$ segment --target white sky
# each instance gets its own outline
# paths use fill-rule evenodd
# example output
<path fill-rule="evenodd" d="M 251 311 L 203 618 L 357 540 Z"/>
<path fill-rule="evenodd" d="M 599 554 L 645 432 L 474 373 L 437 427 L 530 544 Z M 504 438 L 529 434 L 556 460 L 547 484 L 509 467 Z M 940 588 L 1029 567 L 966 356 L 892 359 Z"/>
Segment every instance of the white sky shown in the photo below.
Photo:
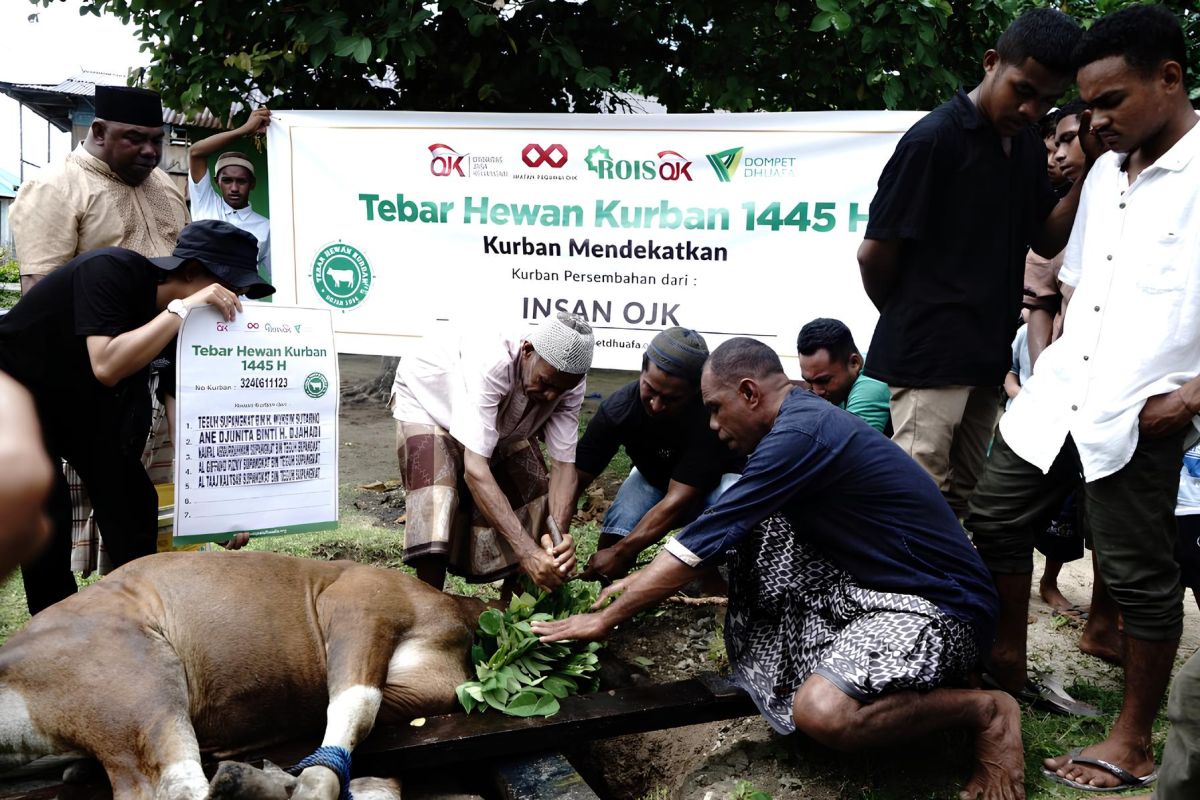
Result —
<path fill-rule="evenodd" d="M 55 1 L 47 8 L 22 0 L 0 0 L 0 31 L 4 32 L 0 46 L 0 80 L 8 82 L 55 84 L 84 69 L 125 74 L 130 68 L 149 64 L 148 55 L 140 52 L 134 28 L 124 26 L 114 17 L 79 16 L 80 0 Z M 6 95 L 0 95 L 0 168 L 20 177 L 20 160 L 18 104 Z M 40 165 L 47 164 L 47 123 L 27 108 L 23 116 L 25 159 Z M 50 161 L 55 164 L 65 156 L 70 146 L 69 134 L 50 128 Z M 25 166 L 26 178 L 37 170 L 33 166 Z M 32 23 L 26 19 L 36 13 L 40 21 Z"/>

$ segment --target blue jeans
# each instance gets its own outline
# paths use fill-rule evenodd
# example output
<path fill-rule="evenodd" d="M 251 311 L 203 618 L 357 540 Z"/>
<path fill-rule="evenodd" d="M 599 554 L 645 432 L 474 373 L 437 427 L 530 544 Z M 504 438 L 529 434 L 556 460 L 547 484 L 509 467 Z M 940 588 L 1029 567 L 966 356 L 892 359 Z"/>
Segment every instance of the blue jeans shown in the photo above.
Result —
<path fill-rule="evenodd" d="M 645 515 L 651 509 L 664 498 L 666 493 L 650 484 L 635 467 L 620 488 L 615 499 L 605 514 L 601 533 L 623 537 L 629 534 Z M 720 481 L 705 499 L 702 508 L 697 509 L 696 515 L 715 504 L 722 494 L 738 480 L 741 475 L 729 473 L 722 476 Z"/>

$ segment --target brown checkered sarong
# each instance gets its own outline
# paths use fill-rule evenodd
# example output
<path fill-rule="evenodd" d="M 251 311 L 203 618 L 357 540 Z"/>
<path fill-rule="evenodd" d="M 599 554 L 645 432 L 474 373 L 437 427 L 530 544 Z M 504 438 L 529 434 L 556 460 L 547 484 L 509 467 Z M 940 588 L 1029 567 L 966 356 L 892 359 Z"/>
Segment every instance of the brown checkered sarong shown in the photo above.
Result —
<path fill-rule="evenodd" d="M 490 582 L 516 573 L 518 560 L 508 544 L 475 507 L 464 480 L 464 448 L 445 429 L 431 425 L 397 421 L 397 451 L 402 480 L 406 493 L 406 513 L 404 563 L 430 555 L 447 556 L 449 571 L 473 582 Z M 498 447 L 490 460 L 492 473 L 527 534 L 535 540 L 545 525 L 549 487 L 546 467 L 537 440 L 522 440 Z"/>

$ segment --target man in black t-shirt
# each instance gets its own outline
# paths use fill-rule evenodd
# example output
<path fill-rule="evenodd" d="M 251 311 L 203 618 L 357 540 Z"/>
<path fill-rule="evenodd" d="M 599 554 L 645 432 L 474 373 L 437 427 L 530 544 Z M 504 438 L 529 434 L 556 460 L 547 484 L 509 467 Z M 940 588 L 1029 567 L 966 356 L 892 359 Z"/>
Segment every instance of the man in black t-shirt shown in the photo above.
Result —
<path fill-rule="evenodd" d="M 75 467 L 90 495 L 115 566 L 155 552 L 157 532 L 157 495 L 139 459 L 150 422 L 149 364 L 174 339 L 189 309 L 206 304 L 216 306 L 229 321 L 241 308 L 240 293 L 255 299 L 274 292 L 257 274 L 257 243 L 252 235 L 221 221 L 202 221 L 184 227 L 173 255 L 151 260 L 124 248 L 100 248 L 80 255 L 36 284 L 0 322 L 0 369 L 22 384 L 34 398 L 48 454 Z M 36 612 L 72 594 L 76 588 L 70 568 L 71 525 L 69 489 L 63 474 L 58 472 L 47 508 L 53 528 L 47 551 L 22 568 L 30 613 Z"/>
<path fill-rule="evenodd" d="M 709 417 L 700 399 L 699 380 L 708 351 L 702 335 L 676 326 L 657 335 L 646 350 L 639 379 L 610 394 L 588 425 L 576 451 L 577 486 L 580 496 L 623 445 L 634 467 L 606 513 L 597 550 L 582 574 L 591 579 L 612 580 L 628 574 L 640 552 L 670 531 L 688 523 L 709 506 L 736 480 L 743 460 L 731 454 L 709 427 Z"/>
<path fill-rule="evenodd" d="M 1024 257 L 1029 246 L 1049 257 L 1060 251 L 1068 238 L 1083 180 L 1058 201 L 1047 178 L 1045 146 L 1033 125 L 1067 88 L 1075 71 L 1070 56 L 1081 31 L 1067 14 L 1043 7 L 1021 15 L 983 57 L 984 80 L 969 93 L 963 91 L 919 121 L 904 135 L 882 173 L 858 259 L 865 290 L 880 313 L 864 374 L 890 385 L 894 438 L 933 478 L 960 518 L 979 474 L 999 409 L 1000 389 L 1011 362 L 1011 345 L 1021 307 Z"/>

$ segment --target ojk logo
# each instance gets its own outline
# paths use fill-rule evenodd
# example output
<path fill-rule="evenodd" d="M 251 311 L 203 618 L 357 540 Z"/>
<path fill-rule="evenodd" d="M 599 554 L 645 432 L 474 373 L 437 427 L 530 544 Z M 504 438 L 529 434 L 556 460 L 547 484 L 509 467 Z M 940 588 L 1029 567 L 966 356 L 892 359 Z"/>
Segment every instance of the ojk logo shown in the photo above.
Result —
<path fill-rule="evenodd" d="M 364 300 L 371 287 L 372 275 L 369 263 L 361 251 L 349 244 L 339 242 L 328 245 L 319 251 L 313 263 L 312 280 L 319 297 L 330 306 L 341 309 L 347 309 L 356 306 Z"/>
<path fill-rule="evenodd" d="M 431 154 L 430 173 L 438 177 L 448 177 L 456 175 L 466 177 L 462 167 L 466 154 L 459 154 L 447 145 L 438 143 L 427 146 Z"/>
<path fill-rule="evenodd" d="M 568 151 L 563 145 L 555 143 L 545 147 L 531 142 L 521 151 L 522 161 L 531 168 L 537 168 L 545 164 L 555 169 L 561 169 L 568 161 Z"/>

